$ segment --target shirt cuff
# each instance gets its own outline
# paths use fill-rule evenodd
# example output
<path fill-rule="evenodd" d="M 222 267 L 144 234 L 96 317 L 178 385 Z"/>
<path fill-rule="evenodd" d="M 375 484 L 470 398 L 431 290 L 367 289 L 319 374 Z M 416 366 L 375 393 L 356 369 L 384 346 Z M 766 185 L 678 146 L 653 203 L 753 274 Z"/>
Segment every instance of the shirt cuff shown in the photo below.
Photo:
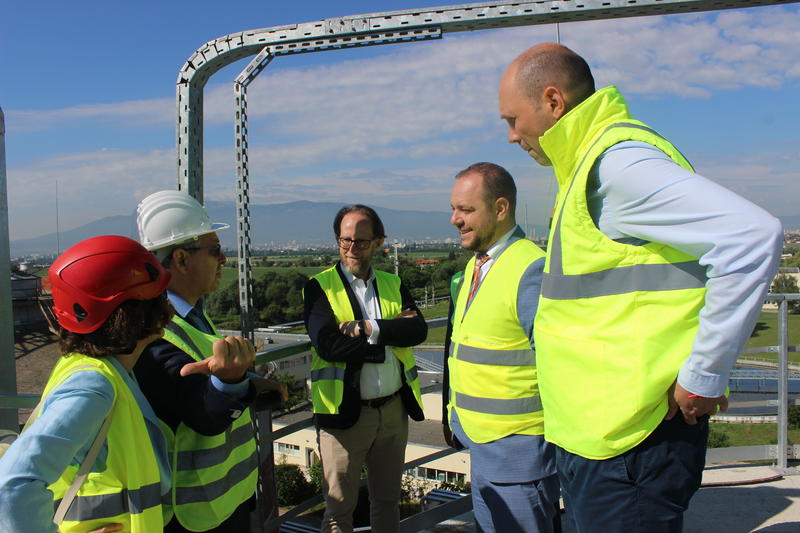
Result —
<path fill-rule="evenodd" d="M 380 333 L 380 329 L 378 325 L 377 320 L 371 319 L 366 321 L 371 324 L 372 329 L 372 333 L 368 338 L 368 344 L 378 344 Z"/>
<path fill-rule="evenodd" d="M 724 395 L 728 387 L 729 375 L 705 374 L 707 375 L 699 374 L 688 369 L 686 364 L 684 364 L 678 374 L 677 382 L 685 389 L 691 393 L 706 398 L 715 398 Z"/>
<path fill-rule="evenodd" d="M 245 379 L 237 383 L 227 383 L 223 382 L 213 375 L 211 377 L 211 382 L 214 387 L 221 392 L 236 399 L 240 399 L 246 396 L 249 390 L 250 381 L 249 376 L 245 376 Z"/>

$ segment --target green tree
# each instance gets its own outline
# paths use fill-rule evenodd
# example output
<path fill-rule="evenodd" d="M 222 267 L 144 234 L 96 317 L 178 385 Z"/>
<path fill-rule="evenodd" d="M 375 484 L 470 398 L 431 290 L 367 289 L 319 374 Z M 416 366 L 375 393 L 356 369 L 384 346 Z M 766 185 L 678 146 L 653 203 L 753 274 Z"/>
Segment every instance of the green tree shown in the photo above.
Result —
<path fill-rule="evenodd" d="M 314 494 L 311 485 L 301 470 L 299 466 L 292 464 L 279 464 L 275 466 L 275 481 L 277 489 L 277 498 L 280 506 L 296 506 Z"/>
<path fill-rule="evenodd" d="M 310 480 L 310 484 L 314 492 L 314 494 L 321 493 L 322 489 L 323 474 L 321 462 L 320 460 L 317 460 L 309 467 L 307 472 Z"/>
<path fill-rule="evenodd" d="M 439 484 L 438 489 L 454 492 L 471 493 L 471 483 L 466 481 L 456 481 L 452 482 L 444 481 Z"/>
<path fill-rule="evenodd" d="M 789 428 L 794 429 L 800 429 L 800 406 L 796 405 L 790 405 L 788 408 L 788 420 Z"/>
<path fill-rule="evenodd" d="M 283 404 L 283 408 L 289 409 L 308 400 L 308 394 L 304 382 L 298 380 L 291 374 L 287 372 L 283 372 L 273 376 L 274 379 L 286 385 L 288 390 L 288 400 Z"/>
<path fill-rule="evenodd" d="M 778 294 L 795 294 L 800 292 L 797 282 L 794 277 L 784 273 L 782 273 L 777 275 L 773 281 L 771 292 Z M 800 302 L 795 300 L 793 301 L 788 301 L 788 307 L 790 311 L 796 312 L 800 306 Z"/>

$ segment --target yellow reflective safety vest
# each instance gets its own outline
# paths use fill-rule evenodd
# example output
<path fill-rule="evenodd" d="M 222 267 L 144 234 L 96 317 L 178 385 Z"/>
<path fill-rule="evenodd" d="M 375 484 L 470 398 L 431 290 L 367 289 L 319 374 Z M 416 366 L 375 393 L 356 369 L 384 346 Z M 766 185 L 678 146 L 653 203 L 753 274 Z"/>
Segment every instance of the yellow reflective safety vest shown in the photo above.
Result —
<path fill-rule="evenodd" d="M 59 359 L 43 392 L 43 397 L 76 372 L 97 371 L 111 383 L 114 391 L 114 403 L 110 414 L 111 420 L 106 438 L 107 454 L 102 472 L 89 472 L 58 529 L 63 533 L 91 531 L 112 523 L 123 524 L 123 532 L 140 533 L 149 533 L 163 530 L 165 519 L 163 515 L 160 475 L 158 465 L 144 417 L 132 392 L 112 363 L 104 359 L 73 353 Z M 68 489 L 81 465 L 70 465 L 58 480 L 47 488 L 53 492 L 56 509 Z"/>
<path fill-rule="evenodd" d="M 541 146 L 552 161 L 559 187 L 535 329 L 539 377 L 546 420 L 546 439 L 575 454 L 594 460 L 617 456 L 642 442 L 661 422 L 667 410 L 667 392 L 689 354 L 698 328 L 699 312 L 704 303 L 706 274 L 698 259 L 655 241 L 641 246 L 619 243 L 605 236 L 593 222 L 587 206 L 586 191 L 590 170 L 600 154 L 619 142 L 634 140 L 656 146 L 682 167 L 692 170 L 690 164 L 673 145 L 647 126 L 630 118 L 625 102 L 615 87 L 602 89 L 568 113 L 540 138 Z"/>
<path fill-rule="evenodd" d="M 319 356 L 316 349 L 312 347 L 311 381 L 313 413 L 318 414 L 339 414 L 344 394 L 344 385 L 346 362 L 328 362 Z M 333 312 L 337 323 L 354 320 L 354 312 L 336 265 L 312 277 L 317 281 L 325 294 Z M 382 319 L 391 319 L 396 317 L 402 312 L 402 302 L 400 292 L 401 279 L 393 274 L 373 269 L 376 281 Z M 417 403 L 422 411 L 421 394 L 416 364 L 412 348 L 391 346 L 392 353 L 402 365 L 401 374 L 404 384 L 409 386 Z"/>
<path fill-rule="evenodd" d="M 166 429 L 171 454 L 173 474 L 172 506 L 175 516 L 183 527 L 191 531 L 205 531 L 216 527 L 231 516 L 237 507 L 254 495 L 258 477 L 258 459 L 250 410 L 246 409 L 223 433 L 211 436 L 199 434 L 181 422 L 174 433 L 170 429 Z M 196 360 L 200 361 L 211 355 L 213 342 L 223 337 L 216 335 L 210 335 L 198 330 L 176 314 L 165 330 L 163 338 L 182 350 Z M 209 323 L 214 325 L 206 314 Z"/>
<path fill-rule="evenodd" d="M 544 431 L 543 415 L 537 378 L 536 357 L 527 333 L 519 323 L 517 308 L 519 284 L 523 275 L 532 263 L 544 257 L 545 253 L 530 240 L 519 238 L 507 246 L 496 259 L 484 277 L 469 306 L 467 300 L 472 282 L 475 257 L 467 264 L 456 302 L 448 363 L 450 392 L 448 415 L 455 409 L 463 429 L 472 441 L 482 444 L 514 434 L 541 435 Z"/>

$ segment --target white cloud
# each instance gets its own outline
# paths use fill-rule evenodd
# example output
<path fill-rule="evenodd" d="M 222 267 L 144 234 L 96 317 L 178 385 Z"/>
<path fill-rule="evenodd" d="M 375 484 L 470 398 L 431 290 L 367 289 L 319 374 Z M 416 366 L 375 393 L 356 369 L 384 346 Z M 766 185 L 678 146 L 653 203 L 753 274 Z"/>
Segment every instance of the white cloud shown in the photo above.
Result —
<path fill-rule="evenodd" d="M 13 127 L 16 132 L 33 132 L 45 130 L 61 124 L 79 121 L 97 120 L 122 124 L 127 127 L 141 127 L 175 123 L 175 99 L 162 98 L 158 99 L 127 101 L 117 103 L 87 104 L 59 109 L 31 110 L 7 110 L 6 115 L 6 121 L 9 127 Z"/>
<path fill-rule="evenodd" d="M 800 196 L 800 170 L 797 165 L 797 152 L 761 151 L 757 153 L 746 153 L 734 158 L 707 158 L 698 162 L 698 171 L 708 177 L 766 209 L 776 216 L 797 216 L 797 200 Z"/>
<path fill-rule="evenodd" d="M 276 202 L 303 199 L 347 201 L 358 193 L 359 200 L 381 205 L 396 203 L 428 209 L 446 209 L 452 175 L 480 153 L 494 153 L 506 160 L 503 129 L 496 108 L 496 85 L 503 68 L 526 47 L 555 37 L 553 27 L 537 26 L 445 36 L 444 40 L 389 47 L 378 57 L 341 60 L 309 67 L 291 68 L 291 58 L 279 58 L 286 68 L 267 70 L 248 90 L 252 201 Z M 588 58 L 599 85 L 616 84 L 625 92 L 668 100 L 674 97 L 709 98 L 719 91 L 751 87 L 779 87 L 795 84 L 800 75 L 797 45 L 800 40 L 800 10 L 794 7 L 770 7 L 700 15 L 634 18 L 560 25 L 563 42 Z M 55 157 L 8 169 L 12 237 L 40 235 L 41 199 L 51 197 L 58 176 L 63 227 L 68 228 L 110 213 L 129 213 L 149 191 L 175 187 L 175 156 L 172 150 L 141 149 L 94 151 Z M 170 98 L 71 107 L 53 110 L 6 110 L 8 126 L 41 134 L 68 121 L 102 121 L 122 128 L 173 127 L 176 103 Z M 789 194 L 769 195 L 770 186 L 797 193 L 796 153 L 746 159 L 742 156 L 706 165 L 710 177 L 723 176 L 727 185 L 781 214 L 791 214 Z M 214 82 L 205 93 L 205 198 L 230 200 L 235 194 L 232 136 L 233 99 L 231 84 Z M 550 171 L 512 156 L 507 163 L 532 211 L 546 213 L 553 198 Z"/>
<path fill-rule="evenodd" d="M 484 104 L 493 98 L 498 71 L 525 48 L 543 40 L 555 40 L 551 26 L 533 26 L 521 28 L 450 35 L 441 40 L 394 47 L 387 54 L 366 59 L 346 60 L 308 68 L 281 70 L 274 74 L 268 68 L 250 88 L 250 117 L 275 116 L 288 134 L 325 134 L 336 128 L 338 122 L 361 125 L 365 132 L 383 117 L 431 114 L 425 125 L 441 122 L 438 132 L 473 126 L 495 108 Z M 601 84 L 617 84 L 631 93 L 707 97 L 713 90 L 753 86 L 777 87 L 799 74 L 800 64 L 796 51 L 800 38 L 800 10 L 794 7 L 770 7 L 717 12 L 704 15 L 679 15 L 580 22 L 560 25 L 563 42 L 588 58 Z M 175 122 L 175 105 L 172 97 L 77 106 L 52 110 L 8 110 L 8 120 L 20 128 L 40 130 L 68 120 L 97 119 L 134 127 Z M 206 124 L 231 123 L 233 115 L 232 84 L 213 79 L 204 96 Z M 409 131 L 402 129 L 396 135 L 401 139 Z M 275 61 L 290 62 L 292 58 L 280 58 Z"/>
<path fill-rule="evenodd" d="M 14 239 L 36 236 L 55 230 L 56 188 L 58 186 L 58 206 L 61 229 L 70 229 L 105 216 L 130 213 L 144 196 L 157 190 L 175 187 L 176 181 L 174 154 L 173 150 L 101 150 L 96 152 L 72 154 L 45 159 L 32 164 L 8 169 L 7 184 L 9 198 L 13 199 L 9 204 L 10 231 Z"/>

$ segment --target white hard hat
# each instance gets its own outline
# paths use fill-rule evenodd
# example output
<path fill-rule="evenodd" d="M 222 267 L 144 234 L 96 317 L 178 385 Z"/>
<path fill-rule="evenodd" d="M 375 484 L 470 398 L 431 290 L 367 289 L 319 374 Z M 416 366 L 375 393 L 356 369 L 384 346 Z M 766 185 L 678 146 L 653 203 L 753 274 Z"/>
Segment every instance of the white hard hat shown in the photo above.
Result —
<path fill-rule="evenodd" d="M 137 224 L 140 242 L 147 249 L 156 253 L 159 260 L 165 259 L 157 251 L 198 239 L 203 235 L 228 228 L 229 224 L 219 223 L 212 223 L 207 213 L 201 204 L 187 193 L 176 190 L 167 190 L 154 193 L 142 200 L 137 209 Z"/>

